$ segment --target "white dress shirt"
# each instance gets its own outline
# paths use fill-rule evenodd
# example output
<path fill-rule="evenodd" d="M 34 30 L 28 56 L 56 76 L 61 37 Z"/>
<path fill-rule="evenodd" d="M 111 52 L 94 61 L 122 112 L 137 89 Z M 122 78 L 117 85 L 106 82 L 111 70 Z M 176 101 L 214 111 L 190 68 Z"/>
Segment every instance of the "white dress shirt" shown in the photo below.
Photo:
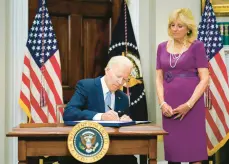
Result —
<path fill-rule="evenodd" d="M 105 100 L 107 92 L 109 92 L 109 90 L 105 82 L 104 77 L 104 75 L 101 79 L 102 91 L 103 89 L 104 103 L 105 101 Z M 115 94 L 113 91 L 111 94 L 111 106 L 109 106 L 113 109 L 114 109 L 115 103 Z M 93 118 L 93 120 L 101 120 L 102 114 L 104 113 L 97 113 Z"/>

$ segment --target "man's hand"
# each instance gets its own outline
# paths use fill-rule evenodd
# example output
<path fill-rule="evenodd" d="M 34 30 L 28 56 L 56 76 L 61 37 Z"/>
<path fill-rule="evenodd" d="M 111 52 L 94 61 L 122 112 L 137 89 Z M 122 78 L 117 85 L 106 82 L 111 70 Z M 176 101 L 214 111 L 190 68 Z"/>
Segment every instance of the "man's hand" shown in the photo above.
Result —
<path fill-rule="evenodd" d="M 124 114 L 120 119 L 120 121 L 126 122 L 131 121 L 133 120 L 128 116 Z"/>
<path fill-rule="evenodd" d="M 119 121 L 119 118 L 118 113 L 113 110 L 110 110 L 106 112 L 107 113 L 102 114 L 101 119 L 103 121 Z"/>

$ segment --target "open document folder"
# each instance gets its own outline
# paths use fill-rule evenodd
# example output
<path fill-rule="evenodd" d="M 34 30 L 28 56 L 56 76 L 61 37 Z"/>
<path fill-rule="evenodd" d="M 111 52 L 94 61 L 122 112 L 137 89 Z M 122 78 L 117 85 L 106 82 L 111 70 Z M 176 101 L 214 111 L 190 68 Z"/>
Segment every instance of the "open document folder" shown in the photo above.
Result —
<path fill-rule="evenodd" d="M 126 122 L 120 121 L 92 121 L 91 119 L 90 121 L 95 122 L 96 122 L 100 124 L 105 127 L 117 127 L 128 126 L 132 125 L 141 124 L 150 123 L 150 121 L 130 121 Z M 89 121 L 89 120 L 84 120 L 80 121 L 65 121 L 64 124 L 68 126 L 73 126 L 77 124 L 78 123 L 86 121 Z"/>

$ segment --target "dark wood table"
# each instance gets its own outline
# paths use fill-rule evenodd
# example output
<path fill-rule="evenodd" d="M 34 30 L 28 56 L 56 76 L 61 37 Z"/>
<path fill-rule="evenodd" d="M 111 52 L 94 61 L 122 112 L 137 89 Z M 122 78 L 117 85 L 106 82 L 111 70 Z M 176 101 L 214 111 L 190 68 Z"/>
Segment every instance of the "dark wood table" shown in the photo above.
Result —
<path fill-rule="evenodd" d="M 18 137 L 18 164 L 28 164 L 28 157 L 49 156 L 70 156 L 67 145 L 67 138 L 70 131 L 73 127 L 65 126 L 62 124 L 21 124 L 19 127 L 13 128 L 11 132 L 7 133 L 6 137 Z M 142 155 L 146 155 L 148 158 L 148 164 L 157 164 L 157 136 L 168 134 L 161 127 L 156 125 L 150 124 L 146 124 L 144 125 L 139 125 L 129 126 L 117 128 L 105 127 L 109 135 L 110 139 L 110 146 L 107 155 L 135 155 L 137 154 Z"/>

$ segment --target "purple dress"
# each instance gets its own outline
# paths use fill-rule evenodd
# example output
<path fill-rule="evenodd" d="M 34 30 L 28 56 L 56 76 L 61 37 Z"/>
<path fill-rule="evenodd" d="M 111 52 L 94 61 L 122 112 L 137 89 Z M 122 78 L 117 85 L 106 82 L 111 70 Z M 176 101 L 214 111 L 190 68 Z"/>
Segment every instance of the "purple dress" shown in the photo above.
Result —
<path fill-rule="evenodd" d="M 206 128 L 205 130 L 205 114 L 204 99 L 203 94 L 192 108 L 186 115 L 182 121 L 173 119 L 174 117 L 170 118 L 163 116 L 163 127 L 169 134 L 164 136 L 164 140 L 165 160 L 173 162 L 192 162 L 205 160 L 208 158 L 207 153 Z M 176 64 L 175 68 L 171 68 L 170 63 L 170 53 L 166 50 L 167 42 L 163 42 L 158 46 L 157 57 L 157 69 L 162 69 L 164 74 L 164 79 L 163 83 L 164 91 L 164 100 L 174 109 L 178 106 L 188 101 L 192 95 L 194 91 L 200 80 L 197 74 L 197 68 L 208 68 L 208 63 L 203 43 L 199 41 L 194 41 L 191 45 L 188 50 L 183 53 Z M 172 66 L 174 66 L 174 60 L 172 57 Z"/>

